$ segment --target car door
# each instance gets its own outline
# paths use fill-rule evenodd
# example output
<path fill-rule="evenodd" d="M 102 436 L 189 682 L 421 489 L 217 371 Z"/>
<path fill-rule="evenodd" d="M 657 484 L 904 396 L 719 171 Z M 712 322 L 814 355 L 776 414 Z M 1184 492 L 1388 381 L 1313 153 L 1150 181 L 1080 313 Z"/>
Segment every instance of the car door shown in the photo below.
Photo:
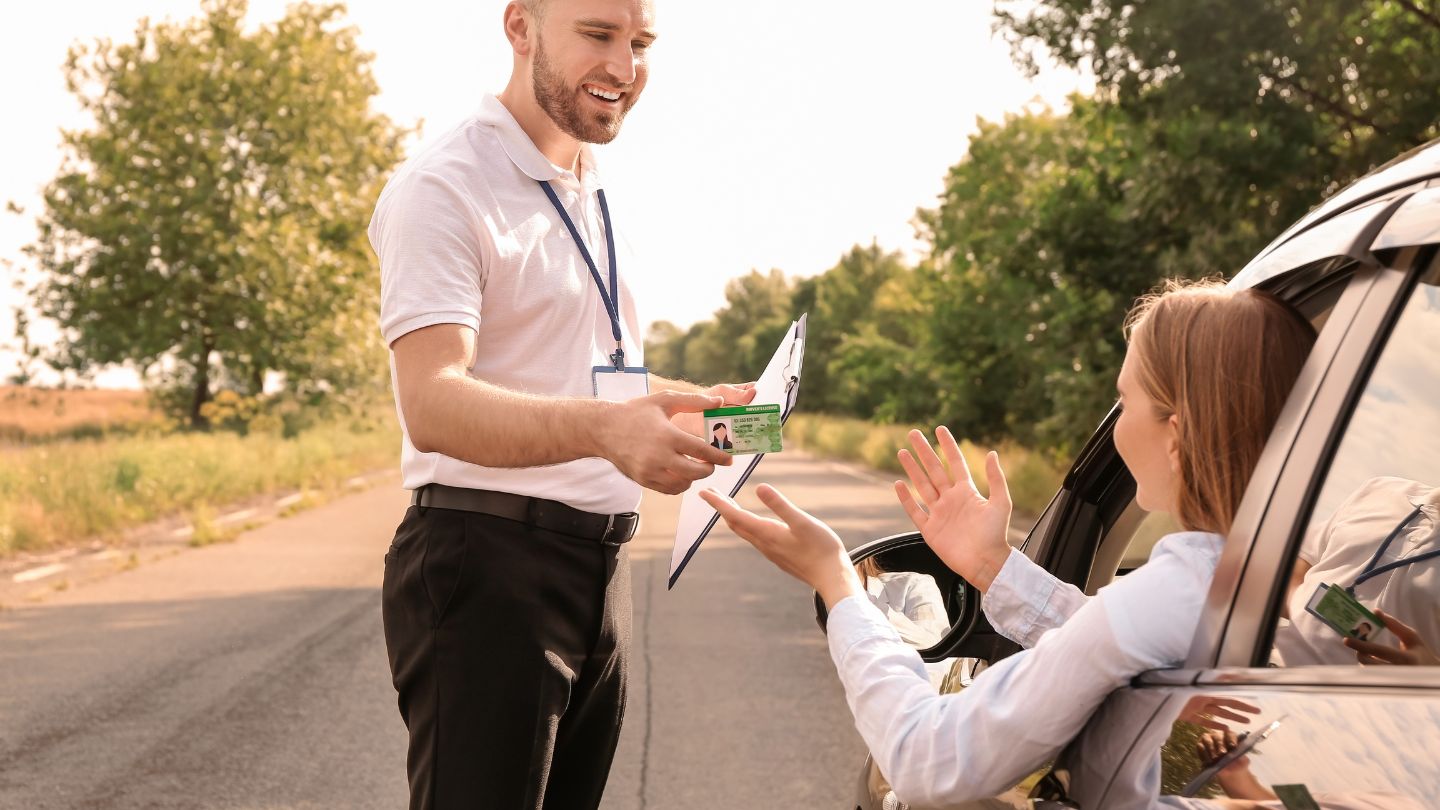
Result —
<path fill-rule="evenodd" d="M 1183 669 L 1146 673 L 1112 696 L 1061 758 L 1051 787 L 1082 807 L 1216 806 L 1223 798 L 1253 807 L 1407 808 L 1433 806 L 1440 781 L 1440 667 L 1379 665 L 1361 667 L 1336 633 L 1306 609 L 1323 584 L 1338 590 L 1351 587 L 1372 557 L 1384 567 L 1440 548 L 1440 351 L 1440 266 L 1434 246 L 1388 246 L 1380 232 L 1381 258 L 1335 257 L 1274 278 L 1305 307 L 1304 275 L 1325 264 L 1344 286 L 1332 306 L 1310 304 L 1310 316 L 1323 319 L 1320 339 L 1258 467 L 1226 547 L 1189 660 Z M 1440 649 L 1440 561 L 1439 557 L 1406 564 L 1354 588 L 1359 602 L 1388 598 L 1390 611 L 1408 622 L 1429 651 Z M 1105 549 L 1126 527 L 1123 515 L 1095 547 L 1091 579 L 1106 572 Z M 1388 549 L 1380 549 L 1386 535 L 1409 517 Z M 1307 576 L 1294 576 L 1296 558 L 1307 559 Z M 1401 646 L 1394 633 L 1382 637 L 1390 648 Z M 1211 766 L 1212 757 L 1234 751 Z"/>

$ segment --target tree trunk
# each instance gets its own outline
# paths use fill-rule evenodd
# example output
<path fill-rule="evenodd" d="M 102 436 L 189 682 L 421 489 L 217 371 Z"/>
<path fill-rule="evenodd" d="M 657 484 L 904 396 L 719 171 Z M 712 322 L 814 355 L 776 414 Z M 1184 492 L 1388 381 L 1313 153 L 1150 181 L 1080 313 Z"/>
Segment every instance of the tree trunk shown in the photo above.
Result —
<path fill-rule="evenodd" d="M 195 369 L 194 387 L 190 412 L 191 426 L 196 429 L 203 429 L 208 427 L 208 421 L 201 413 L 201 407 L 210 400 L 209 383 L 209 356 L 211 349 L 210 340 L 203 340 L 201 350 L 196 360 Z"/>

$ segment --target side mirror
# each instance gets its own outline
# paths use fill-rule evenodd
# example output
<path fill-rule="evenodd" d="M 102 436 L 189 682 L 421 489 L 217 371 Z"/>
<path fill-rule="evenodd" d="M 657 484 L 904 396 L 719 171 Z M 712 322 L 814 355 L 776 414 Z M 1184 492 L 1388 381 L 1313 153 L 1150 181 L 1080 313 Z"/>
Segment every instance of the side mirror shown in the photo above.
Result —
<path fill-rule="evenodd" d="M 916 531 L 876 540 L 852 551 L 849 557 L 859 571 L 872 601 L 882 610 L 905 642 L 916 649 L 926 663 L 935 663 L 958 655 L 957 651 L 983 621 L 979 592 L 940 560 Z M 817 624 L 825 631 L 828 613 L 817 593 L 815 599 Z"/>

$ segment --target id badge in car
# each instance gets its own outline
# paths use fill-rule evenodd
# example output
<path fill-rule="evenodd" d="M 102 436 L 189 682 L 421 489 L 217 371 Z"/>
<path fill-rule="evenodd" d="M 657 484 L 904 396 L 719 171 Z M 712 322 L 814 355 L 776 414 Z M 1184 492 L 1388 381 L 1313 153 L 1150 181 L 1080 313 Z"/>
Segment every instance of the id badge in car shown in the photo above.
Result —
<path fill-rule="evenodd" d="M 1307 604 L 1306 610 L 1342 636 L 1367 641 L 1385 627 L 1378 617 L 1364 606 L 1343 588 L 1321 583 Z"/>
<path fill-rule="evenodd" d="M 623 402 L 648 395 L 648 370 L 644 367 L 626 367 L 618 368 L 612 365 L 592 367 L 592 382 L 595 399 L 617 402 Z"/>

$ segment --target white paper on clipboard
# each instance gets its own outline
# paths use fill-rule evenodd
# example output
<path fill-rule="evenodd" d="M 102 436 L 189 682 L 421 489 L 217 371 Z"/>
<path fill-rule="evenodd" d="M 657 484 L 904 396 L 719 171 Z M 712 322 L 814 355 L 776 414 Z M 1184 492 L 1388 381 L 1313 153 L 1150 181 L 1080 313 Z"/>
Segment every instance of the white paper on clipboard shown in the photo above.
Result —
<path fill-rule="evenodd" d="M 718 513 L 698 496 L 703 489 L 712 489 L 735 497 L 765 454 L 737 456 L 734 465 L 717 468 L 709 477 L 694 482 L 683 495 L 668 579 L 668 588 L 673 588 L 680 575 L 718 519 Z M 782 407 L 782 424 L 787 420 L 794 407 L 799 388 L 806 333 L 806 314 L 792 324 L 756 383 L 755 404 L 781 403 Z"/>

